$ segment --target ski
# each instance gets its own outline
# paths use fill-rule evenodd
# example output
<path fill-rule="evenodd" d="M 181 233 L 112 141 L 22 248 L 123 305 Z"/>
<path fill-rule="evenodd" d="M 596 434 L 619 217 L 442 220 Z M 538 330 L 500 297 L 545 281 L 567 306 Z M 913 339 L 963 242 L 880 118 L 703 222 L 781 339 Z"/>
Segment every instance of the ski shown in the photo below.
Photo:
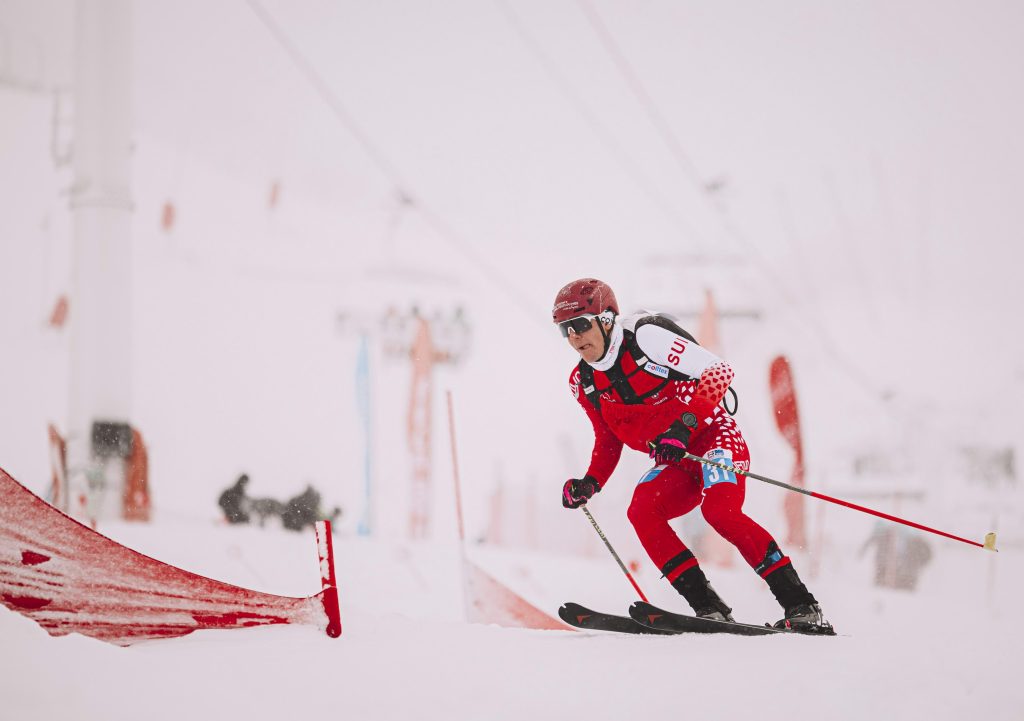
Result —
<path fill-rule="evenodd" d="M 620 616 L 591 610 L 577 603 L 567 602 L 561 606 L 558 612 L 559 617 L 568 624 L 581 629 L 608 631 L 620 633 L 662 635 L 671 634 L 675 632 L 650 627 L 640 623 L 628 616 Z"/>
<path fill-rule="evenodd" d="M 701 633 L 708 634 L 721 633 L 750 636 L 775 634 L 788 632 L 767 626 L 762 626 L 737 622 L 719 621 L 671 612 L 643 602 L 635 602 L 629 609 L 630 617 L 640 624 L 665 633 L 681 634 L 686 633 Z"/>

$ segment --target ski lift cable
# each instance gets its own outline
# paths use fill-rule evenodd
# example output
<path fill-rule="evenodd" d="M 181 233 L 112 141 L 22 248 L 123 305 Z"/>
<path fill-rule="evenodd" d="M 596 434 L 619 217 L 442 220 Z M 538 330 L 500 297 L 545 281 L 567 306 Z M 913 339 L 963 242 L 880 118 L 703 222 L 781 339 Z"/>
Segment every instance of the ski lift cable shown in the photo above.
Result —
<path fill-rule="evenodd" d="M 402 197 L 410 199 L 409 205 L 417 211 L 435 233 L 446 240 L 454 249 L 465 256 L 482 271 L 492 284 L 508 295 L 516 307 L 535 321 L 543 322 L 546 314 L 526 301 L 528 294 L 520 291 L 508 278 L 470 246 L 451 226 L 425 204 L 406 181 L 401 172 L 384 151 L 363 129 L 349 109 L 331 88 L 309 60 L 290 39 L 275 19 L 258 0 L 246 0 L 249 6 L 286 53 L 296 68 L 328 106 L 336 117 L 361 147 L 377 169 Z"/>
<path fill-rule="evenodd" d="M 602 19 L 591 0 L 576 0 L 589 24 L 633 95 L 646 112 L 655 130 L 670 151 L 670 155 L 679 168 L 700 191 L 703 186 L 698 170 L 683 148 L 667 120 Z M 839 351 L 821 321 L 798 302 L 779 275 L 756 246 L 735 224 L 725 209 L 709 200 L 704 192 L 698 194 L 710 204 L 729 237 L 741 244 L 753 257 L 756 266 L 776 287 L 776 291 L 783 300 L 805 316 L 806 320 L 813 326 L 824 348 L 834 359 L 847 375 L 864 388 L 880 398 L 884 398 L 885 394 L 875 383 L 844 354 Z"/>
<path fill-rule="evenodd" d="M 698 170 L 679 142 L 666 119 L 633 69 L 590 0 L 576 0 L 606 52 L 623 77 L 632 94 L 638 99 L 656 130 L 670 150 L 675 162 L 698 186 L 702 185 Z"/>
<path fill-rule="evenodd" d="M 825 171 L 823 182 L 828 196 L 831 209 L 841 240 L 841 245 L 847 260 L 847 266 L 866 301 L 860 305 L 867 310 L 871 320 L 876 327 L 881 325 L 881 314 L 875 296 L 871 291 L 867 270 L 857 252 L 853 239 L 854 233 L 846 213 L 839 187 L 836 179 L 830 171 Z"/>
<path fill-rule="evenodd" d="M 504 18 L 528 50 L 535 58 L 543 71 L 568 103 L 583 120 L 599 143 L 606 152 L 656 208 L 674 225 L 678 226 L 686 236 L 695 239 L 701 245 L 707 245 L 706 239 L 702 238 L 669 199 L 645 173 L 635 160 L 615 138 L 612 132 L 599 118 L 597 114 L 574 89 L 572 83 L 563 75 L 537 39 L 528 29 L 506 0 L 493 0 Z"/>
<path fill-rule="evenodd" d="M 628 89 L 644 110 L 657 134 L 669 150 L 669 155 L 677 166 L 696 188 L 699 196 L 709 203 L 730 237 L 741 244 L 756 257 L 757 262 L 766 267 L 762 270 L 776 280 L 774 273 L 760 251 L 734 224 L 728 213 L 719 205 L 708 200 L 700 174 L 695 165 L 683 148 L 671 126 L 597 11 L 590 0 L 576 0 L 579 6 L 606 53 L 622 77 Z M 789 303 L 796 301 L 780 281 L 780 292 Z"/>
<path fill-rule="evenodd" d="M 294 65 L 333 112 L 336 117 L 362 148 L 381 174 L 402 193 L 407 186 L 397 168 L 361 127 L 347 107 L 331 89 L 309 60 L 291 41 L 279 24 L 263 6 L 259 0 L 247 0 L 248 5 L 266 27 L 289 57 Z"/>

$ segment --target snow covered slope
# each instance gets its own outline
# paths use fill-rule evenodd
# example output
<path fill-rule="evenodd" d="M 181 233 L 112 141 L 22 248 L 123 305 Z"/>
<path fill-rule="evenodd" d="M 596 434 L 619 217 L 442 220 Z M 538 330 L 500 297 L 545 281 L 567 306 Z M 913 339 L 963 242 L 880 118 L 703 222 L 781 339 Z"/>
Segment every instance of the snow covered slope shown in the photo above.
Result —
<path fill-rule="evenodd" d="M 0 687 L 5 719 L 125 719 L 246 718 L 256 720 L 321 716 L 367 719 L 669 719 L 681 717 L 789 721 L 796 719 L 1020 719 L 1024 691 L 1017 681 L 1017 661 L 1024 634 L 1018 618 L 1024 584 L 1019 550 L 990 556 L 981 551 L 944 549 L 915 594 L 870 590 L 865 563 L 823 572 L 813 584 L 841 635 L 837 637 L 624 637 L 572 631 L 536 631 L 463 624 L 457 546 L 376 543 L 354 538 L 336 539 L 344 632 L 338 641 L 303 627 L 197 632 L 183 639 L 145 643 L 125 650 L 75 635 L 55 640 L 30 621 L 9 612 L 0 613 Z M 271 592 L 300 595 L 317 590 L 317 573 L 312 534 L 220 526 L 200 520 L 114 526 L 102 530 L 141 551 L 217 578 Z M 624 609 L 631 600 L 628 586 L 609 557 L 587 561 L 548 554 L 489 554 L 471 550 L 473 558 L 549 612 L 569 598 L 610 611 Z M 760 623 L 778 613 L 765 587 L 746 570 L 717 571 L 711 575 L 740 618 Z M 639 580 L 656 602 L 679 605 L 652 573 L 640 573 Z"/>

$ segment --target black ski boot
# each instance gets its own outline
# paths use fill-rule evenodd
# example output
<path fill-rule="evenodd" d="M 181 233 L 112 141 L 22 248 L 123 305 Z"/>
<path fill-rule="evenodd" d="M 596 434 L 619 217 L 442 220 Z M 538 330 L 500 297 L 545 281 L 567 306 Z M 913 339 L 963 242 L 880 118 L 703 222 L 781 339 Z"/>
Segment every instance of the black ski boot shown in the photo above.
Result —
<path fill-rule="evenodd" d="M 807 634 L 828 635 L 836 635 L 833 627 L 824 617 L 820 607 L 817 603 L 800 605 L 786 609 L 785 618 L 775 623 L 775 628 Z"/>
<path fill-rule="evenodd" d="M 671 584 L 684 598 L 694 611 L 697 617 L 721 621 L 735 621 L 731 615 L 731 610 L 710 585 L 700 566 L 693 566 L 685 571 L 675 580 Z"/>
<path fill-rule="evenodd" d="M 785 617 L 774 624 L 775 628 L 807 634 L 836 635 L 832 625 L 825 619 L 818 603 L 802 582 L 790 563 L 770 573 L 765 579 L 772 592 L 785 611 Z"/>

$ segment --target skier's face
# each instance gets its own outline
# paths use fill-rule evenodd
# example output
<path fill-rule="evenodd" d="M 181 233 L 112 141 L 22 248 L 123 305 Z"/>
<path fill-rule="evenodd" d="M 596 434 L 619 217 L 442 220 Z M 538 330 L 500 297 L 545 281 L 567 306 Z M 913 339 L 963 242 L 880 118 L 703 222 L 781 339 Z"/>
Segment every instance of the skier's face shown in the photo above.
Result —
<path fill-rule="evenodd" d="M 605 338 L 600 321 L 595 321 L 589 330 L 579 333 L 569 328 L 567 339 L 574 350 L 578 352 L 583 359 L 589 363 L 597 361 L 605 354 Z"/>

